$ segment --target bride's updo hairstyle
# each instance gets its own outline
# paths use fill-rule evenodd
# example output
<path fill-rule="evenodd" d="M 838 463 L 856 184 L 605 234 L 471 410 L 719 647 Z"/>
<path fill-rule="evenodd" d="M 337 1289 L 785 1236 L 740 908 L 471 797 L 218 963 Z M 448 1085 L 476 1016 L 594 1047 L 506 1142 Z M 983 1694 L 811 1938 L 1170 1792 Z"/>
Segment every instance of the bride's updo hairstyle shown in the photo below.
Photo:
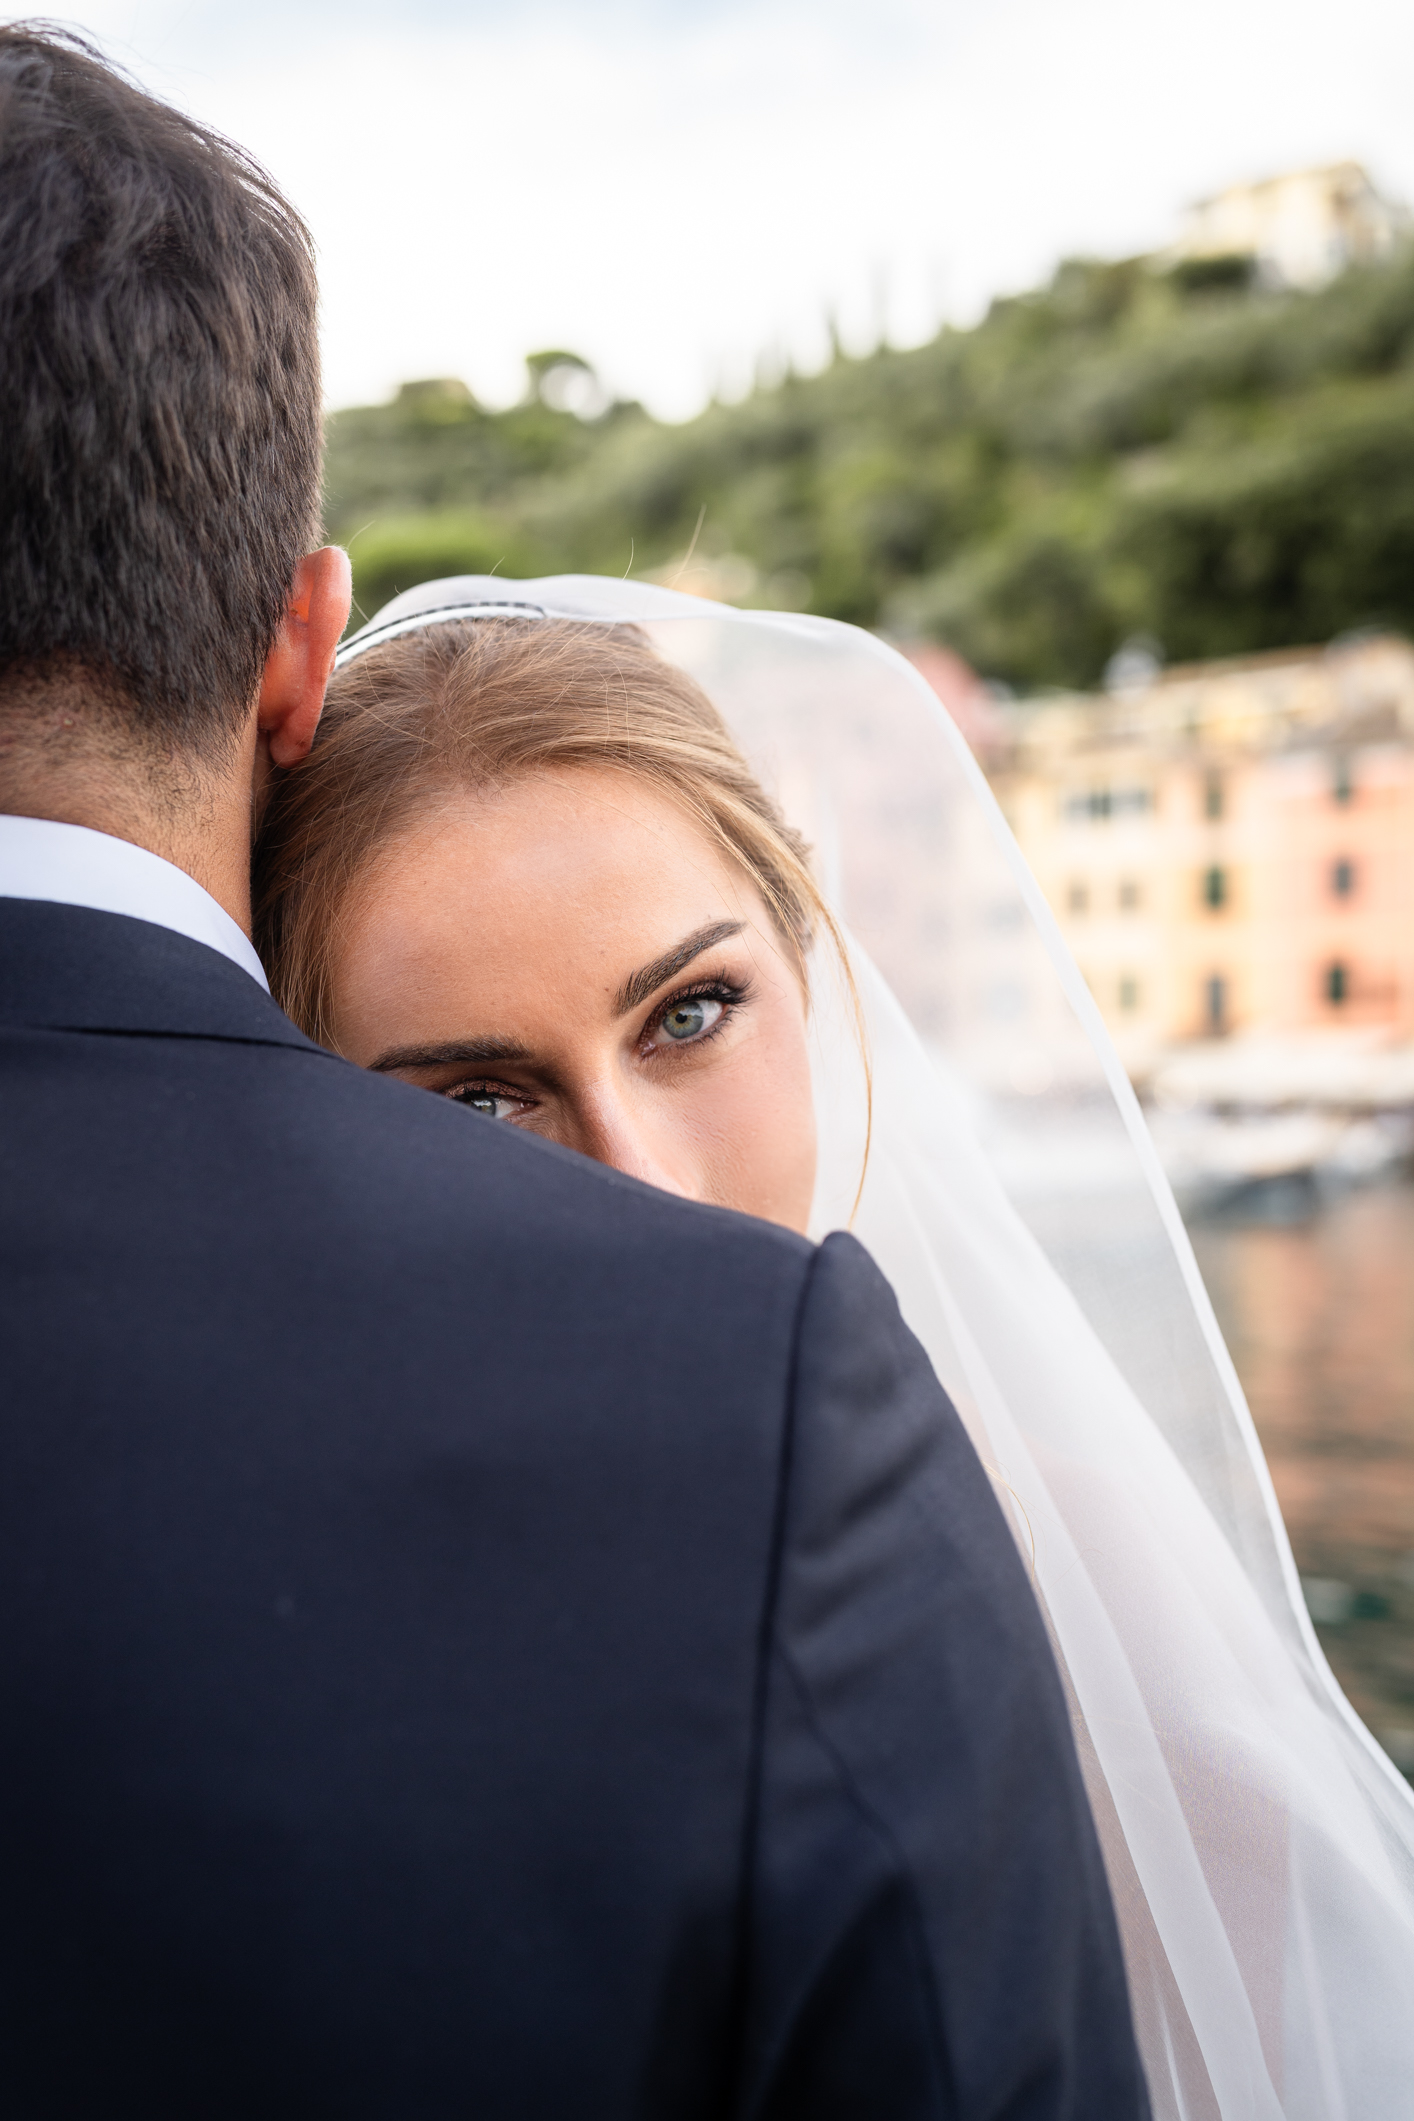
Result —
<path fill-rule="evenodd" d="M 579 765 L 616 768 L 651 783 L 686 812 L 758 889 L 804 981 L 812 936 L 823 930 L 839 948 L 840 937 L 810 872 L 807 848 L 749 768 L 709 699 L 691 678 L 658 656 L 638 628 L 572 620 L 489 619 L 439 622 L 369 650 L 333 678 L 314 747 L 306 762 L 279 775 L 262 824 L 255 861 L 255 939 L 277 1000 L 307 1036 L 332 1045 L 333 982 L 347 910 L 386 846 L 445 791 L 492 789 L 538 770 Z"/>

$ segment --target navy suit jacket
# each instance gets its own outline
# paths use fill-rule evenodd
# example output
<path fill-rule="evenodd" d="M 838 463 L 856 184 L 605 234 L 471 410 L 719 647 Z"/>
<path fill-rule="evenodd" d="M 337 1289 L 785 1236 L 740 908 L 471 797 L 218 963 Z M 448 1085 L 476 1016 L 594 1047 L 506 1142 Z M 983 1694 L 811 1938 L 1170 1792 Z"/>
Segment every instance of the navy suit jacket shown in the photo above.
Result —
<path fill-rule="evenodd" d="M 684 1203 L 419 1091 L 363 1073 L 308 1043 L 249 978 L 213 951 L 147 923 L 63 906 L 0 900 L 0 1435 L 0 1938 L 0 2109 L 9 2121 L 562 2121 L 700 2117 L 1119 2121 L 1146 2111 L 1114 1922 L 1058 1680 L 1027 1578 L 977 1460 L 876 1269 L 847 1236 L 815 1249 L 774 1227 Z"/>

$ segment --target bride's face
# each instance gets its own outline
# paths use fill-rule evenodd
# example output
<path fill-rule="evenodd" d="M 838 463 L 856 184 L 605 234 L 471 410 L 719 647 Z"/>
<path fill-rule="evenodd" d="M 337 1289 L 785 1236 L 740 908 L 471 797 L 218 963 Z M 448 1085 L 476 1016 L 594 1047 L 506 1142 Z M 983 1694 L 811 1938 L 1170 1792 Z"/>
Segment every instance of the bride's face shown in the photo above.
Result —
<path fill-rule="evenodd" d="M 384 851 L 355 895 L 333 984 L 336 1043 L 349 1059 L 466 1104 L 472 1112 L 538 1133 L 667 1190 L 805 1230 L 814 1180 L 815 1144 L 804 999 L 793 961 L 755 888 L 681 809 L 625 774 L 591 767 L 536 772 L 490 794 L 452 794 Z"/>

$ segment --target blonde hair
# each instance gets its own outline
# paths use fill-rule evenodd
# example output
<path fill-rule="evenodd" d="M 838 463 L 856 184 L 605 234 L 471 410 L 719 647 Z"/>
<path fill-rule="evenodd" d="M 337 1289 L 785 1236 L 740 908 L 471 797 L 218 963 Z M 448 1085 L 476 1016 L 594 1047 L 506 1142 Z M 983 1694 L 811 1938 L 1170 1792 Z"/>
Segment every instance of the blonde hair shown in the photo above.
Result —
<path fill-rule="evenodd" d="M 279 776 L 262 822 L 255 860 L 255 938 L 277 1000 L 309 1037 L 333 1044 L 333 978 L 353 889 L 380 850 L 436 795 L 450 789 L 491 787 L 539 769 L 578 765 L 615 767 L 649 782 L 682 808 L 757 888 L 805 983 L 811 941 L 822 930 L 836 946 L 859 1015 L 838 930 L 811 874 L 808 849 L 748 766 L 708 697 L 690 677 L 658 656 L 637 628 L 572 621 L 491 619 L 438 623 L 368 651 L 332 680 L 315 747 L 305 762 Z"/>

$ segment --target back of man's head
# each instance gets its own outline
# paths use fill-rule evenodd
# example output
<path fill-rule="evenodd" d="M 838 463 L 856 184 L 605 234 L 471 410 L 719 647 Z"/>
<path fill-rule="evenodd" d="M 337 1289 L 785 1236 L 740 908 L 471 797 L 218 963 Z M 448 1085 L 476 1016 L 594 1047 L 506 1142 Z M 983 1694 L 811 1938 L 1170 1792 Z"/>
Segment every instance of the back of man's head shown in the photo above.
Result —
<path fill-rule="evenodd" d="M 78 38 L 24 24 L 0 27 L 0 710 L 56 683 L 81 687 L 142 750 L 222 758 L 249 709 L 281 621 L 297 561 L 317 539 L 321 442 L 315 275 L 309 234 L 268 178 L 238 149 L 137 89 Z"/>

